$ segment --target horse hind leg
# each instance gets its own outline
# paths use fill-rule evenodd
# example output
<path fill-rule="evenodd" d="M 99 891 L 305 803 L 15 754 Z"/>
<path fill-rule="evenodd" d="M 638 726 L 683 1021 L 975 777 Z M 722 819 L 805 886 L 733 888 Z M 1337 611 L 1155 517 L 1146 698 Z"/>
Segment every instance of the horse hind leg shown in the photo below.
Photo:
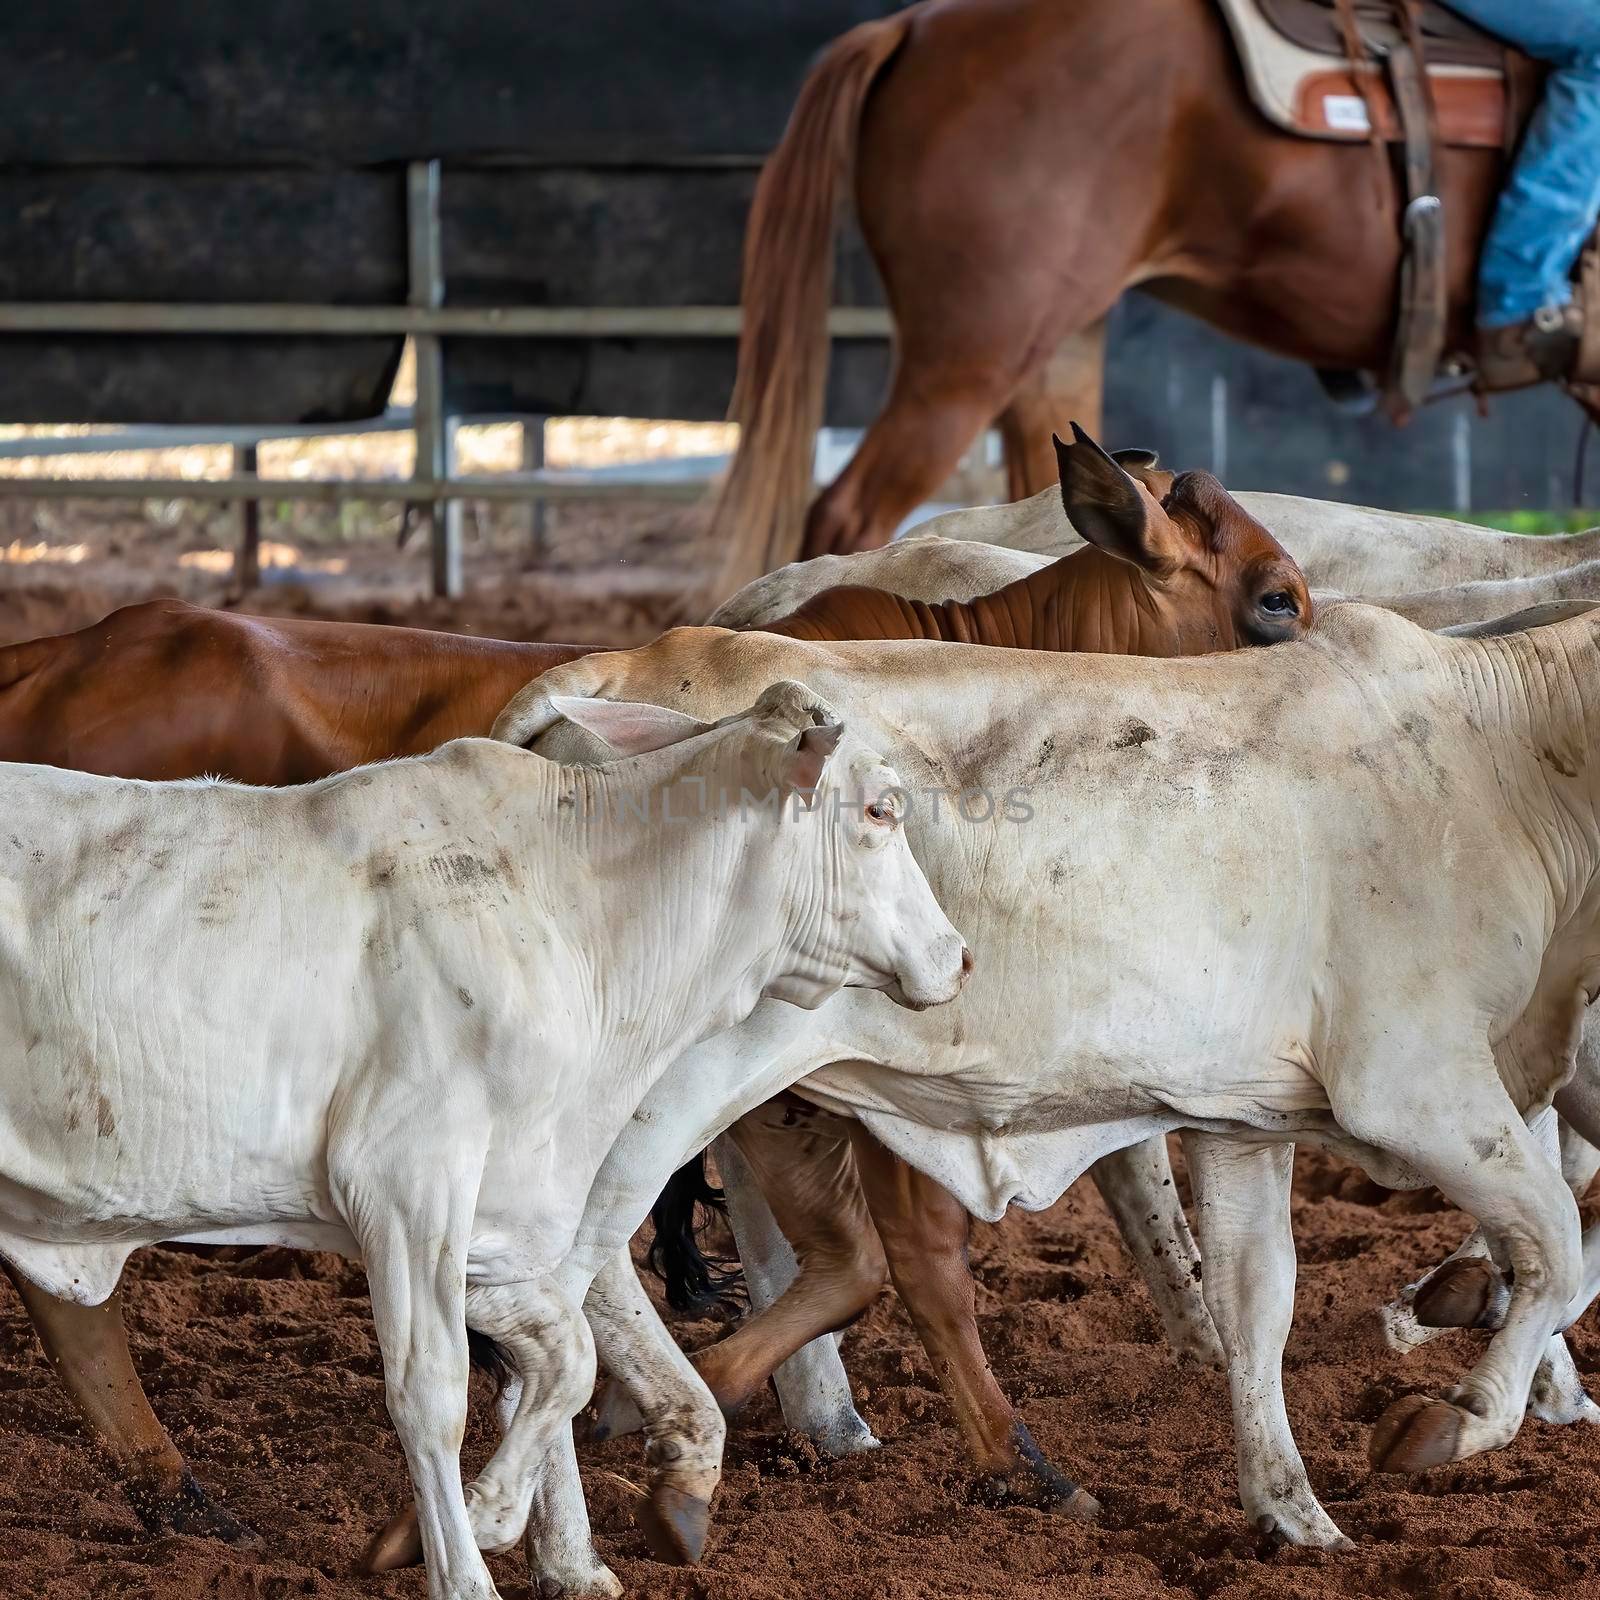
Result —
<path fill-rule="evenodd" d="M 1021 382 L 996 420 L 1002 440 L 1009 500 L 1023 500 L 1057 485 L 1059 472 L 1051 434 L 1066 436 L 1073 421 L 1095 436 L 1101 432 L 1107 320 L 1103 317 L 1063 339 L 1051 357 Z"/>
<path fill-rule="evenodd" d="M 994 417 L 1014 385 L 1013 374 L 986 362 L 956 367 L 937 359 L 903 354 L 886 407 L 868 429 L 856 453 L 837 478 L 814 502 L 807 517 L 802 557 L 847 553 L 886 545 L 905 516 L 933 495 L 956 467 L 964 451 Z"/>

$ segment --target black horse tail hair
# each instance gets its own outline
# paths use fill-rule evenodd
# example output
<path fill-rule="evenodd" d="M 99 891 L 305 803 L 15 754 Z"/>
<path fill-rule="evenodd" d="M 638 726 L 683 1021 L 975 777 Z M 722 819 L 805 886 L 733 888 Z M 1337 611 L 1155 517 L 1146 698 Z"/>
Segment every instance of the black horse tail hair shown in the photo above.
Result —
<path fill-rule="evenodd" d="M 504 1346 L 489 1336 L 468 1327 L 467 1334 L 469 1360 L 472 1368 L 484 1372 L 493 1384 L 495 1399 L 499 1398 L 511 1381 L 519 1375 Z"/>
<path fill-rule="evenodd" d="M 725 1191 L 708 1182 L 704 1151 L 673 1174 L 650 1212 L 655 1234 L 646 1254 L 646 1267 L 663 1281 L 668 1304 L 678 1313 L 693 1314 L 717 1307 L 732 1311 L 746 1296 L 743 1275 L 736 1262 L 709 1256 L 701 1249 L 698 1234 L 709 1218 L 701 1219 L 703 1211 L 726 1215 Z"/>

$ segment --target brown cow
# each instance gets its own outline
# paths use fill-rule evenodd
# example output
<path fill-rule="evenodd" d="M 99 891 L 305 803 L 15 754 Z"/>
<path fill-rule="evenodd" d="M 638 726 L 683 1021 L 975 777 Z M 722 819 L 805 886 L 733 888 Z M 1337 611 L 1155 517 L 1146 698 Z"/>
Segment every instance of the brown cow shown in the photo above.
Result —
<path fill-rule="evenodd" d="M 424 752 L 461 735 L 486 734 L 499 710 L 531 677 L 596 647 L 509 642 L 391 626 L 251 617 L 164 599 L 121 608 L 87 629 L 0 648 L 0 758 L 131 778 L 165 780 L 212 774 L 263 786 L 306 783 L 356 764 Z"/>

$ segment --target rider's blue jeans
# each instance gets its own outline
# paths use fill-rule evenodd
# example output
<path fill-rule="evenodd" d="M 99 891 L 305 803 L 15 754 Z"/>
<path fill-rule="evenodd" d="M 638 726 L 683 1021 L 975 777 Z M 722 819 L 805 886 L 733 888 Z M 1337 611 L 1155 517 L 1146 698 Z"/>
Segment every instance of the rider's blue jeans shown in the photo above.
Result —
<path fill-rule="evenodd" d="M 1600 215 L 1600 0 L 1445 0 L 1453 10 L 1553 67 L 1511 175 L 1499 200 L 1480 263 L 1478 321 L 1487 327 L 1525 321 L 1542 305 L 1564 305 L 1570 298 L 1570 270 Z"/>

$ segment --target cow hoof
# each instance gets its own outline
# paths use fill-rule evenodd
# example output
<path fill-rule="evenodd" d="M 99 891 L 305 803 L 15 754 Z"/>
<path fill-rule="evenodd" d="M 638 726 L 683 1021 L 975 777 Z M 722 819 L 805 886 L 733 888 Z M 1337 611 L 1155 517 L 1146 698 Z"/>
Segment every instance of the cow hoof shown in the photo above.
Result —
<path fill-rule="evenodd" d="M 1025 1505 L 1063 1515 L 1077 1521 L 1092 1522 L 1098 1519 L 1101 1509 L 1099 1502 L 1050 1462 L 1036 1444 L 1025 1424 L 1018 1422 L 1013 1429 L 1011 1440 L 1017 1463 L 1005 1471 L 977 1480 L 974 1497 L 981 1503 L 991 1505 Z"/>
<path fill-rule="evenodd" d="M 696 1565 L 703 1551 L 708 1533 L 710 1502 L 663 1483 L 656 1485 L 648 1497 L 641 1497 L 635 1507 L 634 1517 L 655 1559 L 675 1565 Z"/>
<path fill-rule="evenodd" d="M 1496 1310 L 1506 1299 L 1507 1289 L 1499 1269 L 1487 1257 L 1467 1257 L 1442 1264 L 1418 1289 L 1413 1305 L 1416 1321 L 1429 1328 L 1473 1328 L 1490 1326 Z"/>
<path fill-rule="evenodd" d="M 260 1547 L 260 1540 L 253 1530 L 235 1518 L 209 1497 L 191 1473 L 185 1469 L 175 1489 L 157 1488 L 147 1484 L 129 1484 L 129 1498 L 143 1525 L 150 1533 L 214 1539 L 244 1549 Z"/>
<path fill-rule="evenodd" d="M 1463 1408 L 1429 1395 L 1411 1394 L 1393 1403 L 1376 1423 L 1369 1444 L 1369 1462 L 1374 1471 L 1386 1473 L 1417 1473 L 1459 1459 L 1459 1441 L 1468 1414 Z"/>
<path fill-rule="evenodd" d="M 557 1577 L 545 1577 L 537 1580 L 536 1591 L 541 1600 L 620 1600 L 625 1592 L 619 1580 L 607 1569 L 602 1567 L 599 1575 L 591 1575 L 576 1579 Z"/>
<path fill-rule="evenodd" d="M 391 1519 L 370 1541 L 358 1564 L 358 1571 L 364 1575 L 373 1575 L 420 1564 L 423 1558 L 419 1527 L 414 1507 L 409 1507 Z"/>

